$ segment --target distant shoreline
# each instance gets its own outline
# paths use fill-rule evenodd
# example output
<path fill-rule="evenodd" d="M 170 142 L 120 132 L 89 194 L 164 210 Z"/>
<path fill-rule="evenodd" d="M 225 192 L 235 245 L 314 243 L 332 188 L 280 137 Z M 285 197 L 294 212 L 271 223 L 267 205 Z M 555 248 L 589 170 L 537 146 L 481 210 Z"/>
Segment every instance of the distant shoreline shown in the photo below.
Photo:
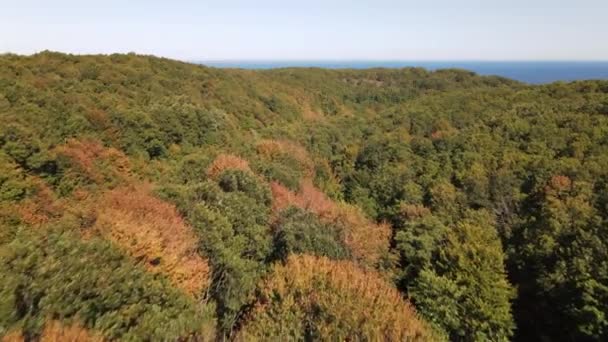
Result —
<path fill-rule="evenodd" d="M 262 70 L 293 67 L 314 67 L 332 69 L 354 69 L 387 68 L 421 67 L 429 70 L 448 69 L 455 68 L 469 70 L 481 75 L 494 75 L 504 77 L 531 84 L 542 84 L 560 81 L 566 82 L 580 80 L 608 80 L 608 61 L 335 61 L 291 60 L 287 61 L 255 60 L 210 60 L 208 61 L 191 61 L 195 63 L 213 67 L 226 68 L 256 69 Z"/>

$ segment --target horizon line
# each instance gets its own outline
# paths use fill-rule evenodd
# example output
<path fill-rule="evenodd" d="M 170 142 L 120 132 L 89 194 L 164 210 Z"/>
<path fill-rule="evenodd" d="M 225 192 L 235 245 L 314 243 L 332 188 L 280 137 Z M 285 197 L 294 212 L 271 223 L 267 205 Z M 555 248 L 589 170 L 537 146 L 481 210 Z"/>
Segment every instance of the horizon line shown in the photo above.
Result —
<path fill-rule="evenodd" d="M 341 59 L 335 59 L 331 58 L 323 59 L 266 59 L 250 58 L 237 59 L 230 58 L 226 59 L 192 59 L 182 60 L 184 61 L 200 63 L 206 62 L 219 63 L 257 62 L 265 63 L 266 62 L 401 62 L 399 63 L 406 62 L 507 62 L 511 63 L 516 62 L 592 62 L 608 63 L 608 59 L 359 59 L 355 58 Z"/>
<path fill-rule="evenodd" d="M 510 59 L 489 59 L 443 58 L 439 59 L 435 58 L 426 59 L 422 58 L 335 58 L 304 58 L 300 59 L 290 58 L 209 58 L 202 57 L 188 58 L 177 57 L 159 54 L 132 51 L 124 52 L 103 52 L 87 53 L 89 52 L 78 53 L 46 49 L 30 53 L 21 53 L 9 51 L 1 51 L 0 55 L 7 55 L 30 56 L 46 52 L 56 53 L 79 56 L 98 56 L 118 54 L 126 55 L 133 54 L 137 55 L 171 59 L 184 62 L 197 63 L 232 63 L 251 62 L 264 63 L 279 62 L 283 63 L 338 62 L 365 62 L 369 63 L 378 62 L 392 62 L 407 63 L 416 62 L 435 63 L 448 62 L 452 63 L 456 62 L 495 63 L 506 62 L 510 63 L 527 62 L 533 62 L 556 63 L 564 62 L 573 63 L 607 63 L 608 59 L 541 59 L 536 58 L 524 59 L 520 58 Z"/>

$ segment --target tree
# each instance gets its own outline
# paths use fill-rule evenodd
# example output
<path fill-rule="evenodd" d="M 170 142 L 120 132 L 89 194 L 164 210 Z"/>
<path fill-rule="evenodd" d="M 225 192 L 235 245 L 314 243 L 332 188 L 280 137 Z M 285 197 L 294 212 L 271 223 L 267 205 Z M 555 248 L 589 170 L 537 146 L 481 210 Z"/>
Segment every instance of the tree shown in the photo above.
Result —
<path fill-rule="evenodd" d="M 469 212 L 468 217 L 448 229 L 432 216 L 426 216 L 418 222 L 407 225 L 396 235 L 397 247 L 401 251 L 403 269 L 402 282 L 421 314 L 430 321 L 445 330 L 452 340 L 493 341 L 507 341 L 513 335 L 514 325 L 510 302 L 515 297 L 515 292 L 507 280 L 501 243 L 488 215 L 483 213 Z"/>
<path fill-rule="evenodd" d="M 400 294 L 373 271 L 366 271 L 347 261 L 332 261 L 326 258 L 302 255 L 289 257 L 284 265 L 277 264 L 267 279 L 261 286 L 260 293 L 254 308 L 245 318 L 238 337 L 244 340 L 261 339 L 314 340 L 356 340 L 429 341 L 441 340 L 441 336 L 434 331 L 423 321 L 419 319 L 411 306 L 403 300 Z"/>
<path fill-rule="evenodd" d="M 253 300 L 253 294 L 259 280 L 266 271 L 266 264 L 271 260 L 272 248 L 272 237 L 269 226 L 270 206 L 270 188 L 247 169 L 243 170 L 243 162 L 230 157 L 228 163 L 216 163 L 212 173 L 214 180 L 185 185 L 170 185 L 161 190 L 161 195 L 177 204 L 199 236 L 201 253 L 209 258 L 212 272 L 209 294 L 216 301 L 220 332 L 224 335 L 229 335 L 246 306 Z"/>
<path fill-rule="evenodd" d="M 273 224 L 273 237 L 274 253 L 275 257 L 281 260 L 286 260 L 290 254 L 308 254 L 321 256 L 325 256 L 332 259 L 344 259 L 350 256 L 348 248 L 344 243 L 344 233 L 339 226 L 334 226 L 322 222 L 312 213 L 296 207 L 289 207 L 281 212 L 278 218 Z"/>
<path fill-rule="evenodd" d="M 568 176 L 557 175 L 550 178 L 544 187 L 538 190 L 532 201 L 530 218 L 523 225 L 517 236 L 518 255 L 515 279 L 522 284 L 521 296 L 517 303 L 522 337 L 548 338 L 558 340 L 602 340 L 608 336 L 608 307 L 604 304 L 608 299 L 608 255 L 606 222 L 601 219 L 592 204 L 590 196 L 591 189 L 588 183 L 572 181 Z"/>
<path fill-rule="evenodd" d="M 153 275 L 134 265 L 123 255 L 107 242 L 96 238 L 85 242 L 81 241 L 77 235 L 64 228 L 36 232 L 24 227 L 14 228 L 13 238 L 0 245 L 0 276 L 3 280 L 0 284 L 0 335 L 15 327 L 21 327 L 25 336 L 32 337 L 40 333 L 46 319 L 52 317 L 63 319 L 81 319 L 86 328 L 93 328 L 109 339 L 139 339 L 162 340 L 205 334 L 212 334 L 213 324 L 212 308 L 204 304 L 197 304 L 190 297 L 171 287 L 169 282 L 162 277 Z"/>
<path fill-rule="evenodd" d="M 400 257 L 400 287 L 406 290 L 417 278 L 420 272 L 427 267 L 431 267 L 436 257 L 438 249 L 442 248 L 442 244 L 448 229 L 439 219 L 431 215 L 425 215 L 416 219 L 406 221 L 403 227 L 398 230 L 395 236 L 396 249 Z"/>

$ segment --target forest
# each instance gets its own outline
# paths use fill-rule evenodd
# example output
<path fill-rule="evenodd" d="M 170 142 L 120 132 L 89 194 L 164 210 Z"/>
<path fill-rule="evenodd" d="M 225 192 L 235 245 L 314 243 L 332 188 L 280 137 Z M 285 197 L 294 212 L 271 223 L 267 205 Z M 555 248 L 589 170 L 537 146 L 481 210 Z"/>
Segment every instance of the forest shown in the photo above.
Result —
<path fill-rule="evenodd" d="M 139 54 L 72 55 L 47 51 L 28 56 L 0 54 L 0 336 L 3 341 L 604 341 L 608 340 L 608 81 L 581 81 L 535 85 L 454 69 L 431 71 L 419 68 L 349 70 L 345 69 L 289 68 L 266 70 L 220 69 Z"/>

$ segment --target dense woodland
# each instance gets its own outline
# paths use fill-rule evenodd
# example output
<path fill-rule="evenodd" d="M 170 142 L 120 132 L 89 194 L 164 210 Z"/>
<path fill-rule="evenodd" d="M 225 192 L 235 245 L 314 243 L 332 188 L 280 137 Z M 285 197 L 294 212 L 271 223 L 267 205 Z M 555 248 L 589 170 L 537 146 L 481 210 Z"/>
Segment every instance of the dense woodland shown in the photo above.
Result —
<path fill-rule="evenodd" d="M 590 81 L 532 86 L 498 77 L 481 77 L 465 70 L 383 69 L 356 70 L 282 69 L 262 71 L 219 69 L 140 55 L 78 56 L 47 52 L 30 56 L 0 55 L 0 335 L 6 341 L 110 340 L 363 341 L 608 341 L 608 81 Z"/>

